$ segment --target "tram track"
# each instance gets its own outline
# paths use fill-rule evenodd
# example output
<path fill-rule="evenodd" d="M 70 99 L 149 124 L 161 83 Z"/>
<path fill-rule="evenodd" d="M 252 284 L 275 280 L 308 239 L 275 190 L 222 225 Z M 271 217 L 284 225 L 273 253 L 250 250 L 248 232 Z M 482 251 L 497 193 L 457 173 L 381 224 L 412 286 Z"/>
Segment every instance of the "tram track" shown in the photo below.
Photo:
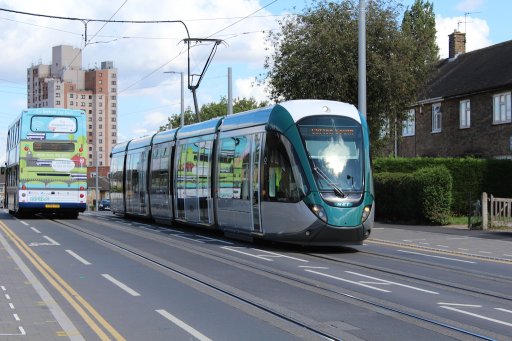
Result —
<path fill-rule="evenodd" d="M 222 262 L 249 271 L 305 289 L 312 293 L 322 295 L 341 302 L 348 302 L 376 310 L 383 310 L 426 328 L 460 339 L 473 339 L 494 340 L 497 335 L 486 336 L 487 331 L 482 331 L 470 326 L 432 316 L 426 313 L 354 292 L 334 286 L 292 273 L 280 271 L 264 265 L 230 255 L 175 238 L 162 238 L 162 234 L 134 227 L 120 226 L 95 219 L 85 218 L 86 220 L 107 225 L 114 229 L 169 246 L 174 247 Z M 306 318 L 257 298 L 246 292 L 221 284 L 216 280 L 200 274 L 140 249 L 103 234 L 64 220 L 54 220 L 60 225 L 86 236 L 91 239 L 105 243 L 111 247 L 119 250 L 143 261 L 180 276 L 186 279 L 256 309 L 306 330 L 320 339 L 337 340 L 346 338 L 328 326 L 318 328 L 319 324 Z M 332 257 L 310 253 L 303 253 L 310 257 L 383 272 L 397 276 L 405 276 L 396 271 L 383 270 L 356 262 L 340 260 Z M 422 281 L 459 290 L 462 288 L 449 283 L 442 283 L 422 278 L 406 276 L 409 280 Z M 463 288 L 475 294 L 490 296 L 485 292 L 478 292 Z M 494 295 L 496 299 L 510 300 L 511 298 Z M 347 339 L 352 338 L 348 334 Z"/>

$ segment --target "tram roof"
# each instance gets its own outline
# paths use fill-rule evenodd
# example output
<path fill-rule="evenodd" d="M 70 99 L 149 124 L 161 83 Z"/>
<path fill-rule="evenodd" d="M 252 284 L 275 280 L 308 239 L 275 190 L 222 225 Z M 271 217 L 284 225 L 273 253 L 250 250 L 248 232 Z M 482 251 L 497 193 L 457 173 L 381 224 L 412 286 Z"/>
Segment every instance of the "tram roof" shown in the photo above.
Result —
<path fill-rule="evenodd" d="M 178 127 L 174 129 L 168 130 L 160 132 L 159 132 L 153 136 L 153 144 L 163 143 L 165 142 L 174 141 L 176 137 L 176 132 L 178 131 Z"/>
<path fill-rule="evenodd" d="M 296 123 L 303 118 L 308 116 L 323 115 L 340 115 L 352 118 L 359 123 L 361 123 L 361 117 L 357 109 L 354 105 L 342 102 L 327 100 L 293 100 L 280 103 L 275 107 L 283 107 L 291 116 Z"/>
<path fill-rule="evenodd" d="M 214 118 L 207 121 L 202 122 L 182 127 L 178 131 L 176 137 L 178 139 L 183 139 L 197 136 L 201 136 L 215 133 L 221 123 L 223 118 L 222 117 L 218 118 Z"/>
<path fill-rule="evenodd" d="M 222 123 L 219 128 L 219 131 L 226 131 L 245 128 L 255 126 L 266 124 L 268 123 L 270 115 L 272 111 L 274 106 L 269 106 L 271 107 L 260 108 L 241 113 L 230 115 L 225 117 Z"/>
<path fill-rule="evenodd" d="M 117 144 L 114 146 L 112 148 L 111 154 L 115 154 L 121 152 L 125 152 L 130 141 L 125 141 L 127 142 L 124 142 Z"/>
<path fill-rule="evenodd" d="M 146 147 L 151 145 L 151 142 L 154 135 L 148 135 L 150 136 L 146 136 L 138 138 L 131 140 L 128 146 L 127 150 L 134 150 L 140 148 Z"/>

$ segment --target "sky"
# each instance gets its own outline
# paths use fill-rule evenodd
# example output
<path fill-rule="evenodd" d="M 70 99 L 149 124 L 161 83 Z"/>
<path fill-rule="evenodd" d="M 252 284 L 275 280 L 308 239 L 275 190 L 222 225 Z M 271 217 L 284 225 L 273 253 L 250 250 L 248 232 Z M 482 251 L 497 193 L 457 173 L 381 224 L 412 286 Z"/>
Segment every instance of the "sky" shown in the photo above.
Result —
<path fill-rule="evenodd" d="M 183 40 L 187 35 L 183 25 L 178 23 L 136 24 L 101 23 L 91 22 L 87 23 L 87 44 L 84 44 L 84 22 L 30 16 L 0 11 L 0 134 L 0 160 L 5 160 L 5 137 L 9 123 L 27 106 L 26 69 L 39 63 L 51 64 L 52 46 L 69 45 L 82 48 L 82 67 L 86 69 L 99 67 L 102 61 L 112 61 L 117 69 L 118 85 L 118 142 L 154 133 L 159 127 L 167 122 L 167 117 L 180 112 L 181 83 L 179 74 L 167 72 L 185 72 L 185 107 L 193 107 L 193 97 L 186 84 L 187 56 Z M 256 86 L 258 79 L 263 79 L 265 58 L 273 52 L 266 39 L 269 31 L 280 29 L 277 21 L 287 14 L 300 13 L 310 0 L 182 0 L 165 1 L 153 0 L 68 0 L 0 0 L 0 8 L 54 16 L 95 19 L 155 21 L 160 20 L 180 20 L 185 22 L 191 37 L 223 39 L 197 91 L 199 106 L 227 97 L 228 67 L 232 68 L 233 98 L 252 97 L 259 101 L 268 99 L 264 86 Z M 448 53 L 448 35 L 456 29 L 467 34 L 467 52 L 512 39 L 509 16 L 512 11 L 512 0 L 432 0 L 436 17 L 437 40 L 441 58 L 446 58 Z M 200 73 L 212 46 L 204 43 L 192 48 L 190 56 L 192 73 Z M 415 0 L 401 0 L 402 5 L 411 6 Z"/>

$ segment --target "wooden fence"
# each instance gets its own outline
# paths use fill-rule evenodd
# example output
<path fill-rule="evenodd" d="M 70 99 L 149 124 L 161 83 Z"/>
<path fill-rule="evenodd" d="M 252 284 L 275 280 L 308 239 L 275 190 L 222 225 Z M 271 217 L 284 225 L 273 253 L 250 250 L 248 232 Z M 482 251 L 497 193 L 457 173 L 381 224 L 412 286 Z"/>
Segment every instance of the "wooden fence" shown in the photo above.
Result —
<path fill-rule="evenodd" d="M 487 229 L 489 227 L 512 227 L 512 199 L 508 198 L 498 198 L 491 195 L 490 194 L 490 198 L 487 198 L 487 194 L 483 192 L 482 199 L 482 221 L 483 229 Z M 487 209 L 487 204 L 489 204 L 489 209 Z"/>

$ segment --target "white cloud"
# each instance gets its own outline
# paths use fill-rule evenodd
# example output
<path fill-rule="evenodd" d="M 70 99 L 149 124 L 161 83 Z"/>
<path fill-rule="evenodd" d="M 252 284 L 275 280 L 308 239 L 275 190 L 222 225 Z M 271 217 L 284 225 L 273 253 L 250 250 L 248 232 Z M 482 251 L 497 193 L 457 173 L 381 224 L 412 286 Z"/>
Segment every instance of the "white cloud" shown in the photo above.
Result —
<path fill-rule="evenodd" d="M 457 10 L 463 12 L 472 12 L 477 10 L 482 7 L 483 3 L 484 5 L 484 0 L 464 0 L 460 2 L 459 2 L 456 7 Z"/>
<path fill-rule="evenodd" d="M 490 31 L 487 22 L 484 20 L 468 16 L 465 18 L 464 16 L 447 18 L 440 16 L 436 16 L 436 23 L 437 35 L 436 37 L 437 43 L 440 49 L 440 58 L 447 58 L 449 47 L 448 35 L 452 33 L 456 30 L 463 32 L 466 30 L 466 52 L 468 52 L 488 46 L 492 44 L 491 40 L 489 38 Z"/>
<path fill-rule="evenodd" d="M 234 97 L 249 98 L 253 97 L 257 102 L 265 101 L 269 101 L 269 96 L 265 88 L 265 84 L 259 85 L 258 84 L 254 77 L 249 78 L 239 79 L 235 80 L 235 88 L 236 88 Z"/>

